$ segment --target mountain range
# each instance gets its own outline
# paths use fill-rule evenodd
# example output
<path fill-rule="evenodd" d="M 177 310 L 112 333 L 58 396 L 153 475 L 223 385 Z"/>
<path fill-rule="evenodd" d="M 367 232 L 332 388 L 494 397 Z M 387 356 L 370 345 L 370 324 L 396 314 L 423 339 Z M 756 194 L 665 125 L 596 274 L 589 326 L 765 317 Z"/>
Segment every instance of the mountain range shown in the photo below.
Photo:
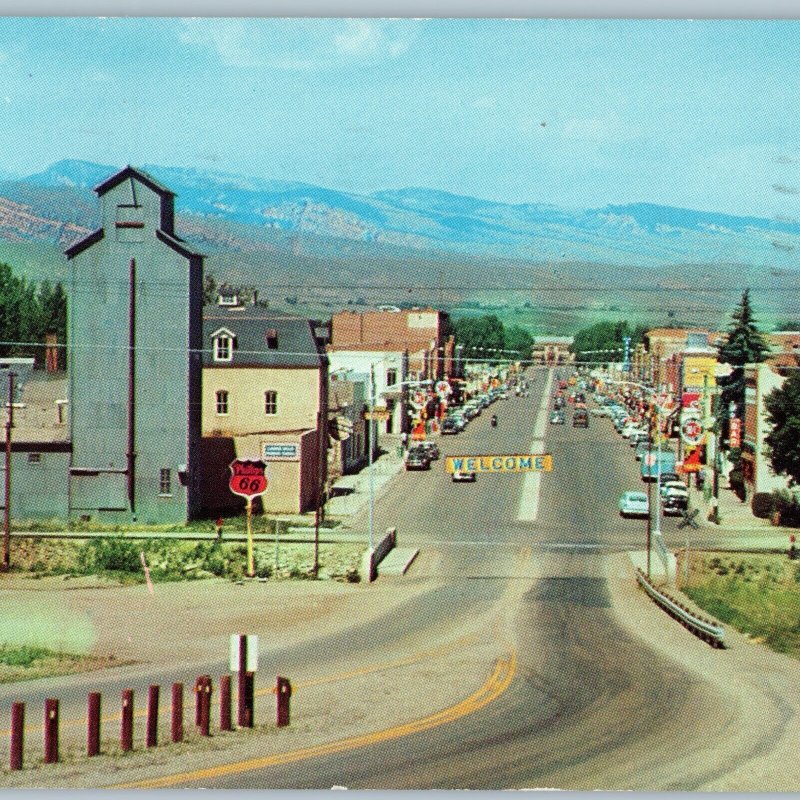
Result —
<path fill-rule="evenodd" d="M 269 240 L 269 232 L 310 238 L 309 251 L 329 255 L 333 242 L 322 245 L 319 239 L 359 242 L 435 255 L 455 255 L 520 260 L 539 264 L 558 261 L 642 267 L 723 262 L 762 265 L 781 263 L 800 245 L 800 225 L 796 221 L 744 217 L 643 203 L 573 210 L 539 203 L 509 204 L 422 188 L 406 188 L 359 195 L 302 183 L 269 180 L 187 168 L 146 165 L 140 167 L 177 193 L 176 209 L 194 231 L 213 244 L 217 239 L 240 240 L 241 248 Z M 65 159 L 36 174 L 16 178 L 0 177 L 0 237 L 30 239 L 68 245 L 98 223 L 98 206 L 91 190 L 120 167 Z M 227 223 L 235 226 L 222 235 Z"/>

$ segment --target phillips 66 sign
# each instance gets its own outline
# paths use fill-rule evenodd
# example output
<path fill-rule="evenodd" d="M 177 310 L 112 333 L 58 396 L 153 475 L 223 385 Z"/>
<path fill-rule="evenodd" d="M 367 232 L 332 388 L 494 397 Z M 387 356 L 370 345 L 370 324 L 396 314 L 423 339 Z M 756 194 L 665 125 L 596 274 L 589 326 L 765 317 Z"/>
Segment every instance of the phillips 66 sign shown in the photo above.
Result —
<path fill-rule="evenodd" d="M 232 473 L 229 482 L 230 490 L 235 494 L 246 498 L 250 498 L 264 494 L 268 483 L 265 473 L 266 463 L 261 460 L 236 459 L 228 466 Z"/>

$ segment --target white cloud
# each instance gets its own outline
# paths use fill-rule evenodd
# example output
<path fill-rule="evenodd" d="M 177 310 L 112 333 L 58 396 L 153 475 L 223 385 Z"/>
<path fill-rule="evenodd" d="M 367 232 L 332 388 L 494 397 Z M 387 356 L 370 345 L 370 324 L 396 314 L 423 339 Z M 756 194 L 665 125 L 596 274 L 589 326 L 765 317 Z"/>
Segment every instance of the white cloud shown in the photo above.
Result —
<path fill-rule="evenodd" d="M 182 19 L 182 29 L 179 35 L 181 43 L 208 48 L 228 65 L 238 67 L 257 67 L 261 66 L 293 71 L 305 71 L 334 67 L 354 60 L 396 58 L 408 50 L 416 27 L 388 20 L 290 19 L 275 20 L 261 19 L 205 19 Z"/>
<path fill-rule="evenodd" d="M 475 99 L 472 103 L 472 108 L 479 109 L 495 109 L 497 106 L 497 99 L 493 96 L 482 96 Z"/>

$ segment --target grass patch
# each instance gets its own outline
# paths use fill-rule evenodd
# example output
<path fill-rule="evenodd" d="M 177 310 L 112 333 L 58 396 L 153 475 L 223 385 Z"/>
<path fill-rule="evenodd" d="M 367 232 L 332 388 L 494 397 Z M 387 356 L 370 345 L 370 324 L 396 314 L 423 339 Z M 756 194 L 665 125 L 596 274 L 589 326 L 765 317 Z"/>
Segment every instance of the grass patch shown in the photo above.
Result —
<path fill-rule="evenodd" d="M 0 647 L 0 684 L 46 677 L 51 677 L 94 670 L 122 664 L 112 656 L 105 657 L 73 654 L 53 651 L 43 647 L 28 645 L 14 646 L 3 643 Z"/>
<path fill-rule="evenodd" d="M 696 604 L 720 621 L 767 644 L 773 650 L 800 658 L 800 564 L 776 554 L 737 556 L 705 554 L 691 554 L 689 568 L 689 582 L 682 589 Z M 683 574 L 684 565 L 679 565 L 679 574 Z"/>
<path fill-rule="evenodd" d="M 221 542 L 217 540 L 194 542 L 166 539 L 149 539 L 134 541 L 122 538 L 108 537 L 79 541 L 23 537 L 13 539 L 11 556 L 12 570 L 36 578 L 56 576 L 98 576 L 117 583 L 141 583 L 146 580 L 141 558 L 143 552 L 153 582 L 159 582 L 220 577 L 236 581 L 244 577 L 247 563 L 246 543 L 241 542 Z M 271 579 L 304 579 L 312 577 L 312 544 L 285 543 L 279 545 L 277 560 L 274 545 L 258 544 L 253 548 L 256 577 Z M 322 545 L 319 554 L 319 578 L 356 582 L 360 579 L 359 570 L 364 547 L 352 542 Z"/>

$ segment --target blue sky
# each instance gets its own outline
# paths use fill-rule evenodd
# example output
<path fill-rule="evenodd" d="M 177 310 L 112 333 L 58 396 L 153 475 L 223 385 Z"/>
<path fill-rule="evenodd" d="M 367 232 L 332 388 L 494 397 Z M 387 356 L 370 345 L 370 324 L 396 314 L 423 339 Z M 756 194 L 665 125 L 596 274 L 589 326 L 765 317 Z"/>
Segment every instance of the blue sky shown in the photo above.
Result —
<path fill-rule="evenodd" d="M 359 193 L 410 186 L 422 186 L 509 202 L 538 202 L 580 207 L 643 201 L 760 216 L 800 218 L 800 29 L 797 22 L 537 20 L 409 20 L 0 18 L 0 170 L 29 175 L 64 157 L 118 165 L 146 163 L 211 169 L 272 179 L 301 181 Z"/>

